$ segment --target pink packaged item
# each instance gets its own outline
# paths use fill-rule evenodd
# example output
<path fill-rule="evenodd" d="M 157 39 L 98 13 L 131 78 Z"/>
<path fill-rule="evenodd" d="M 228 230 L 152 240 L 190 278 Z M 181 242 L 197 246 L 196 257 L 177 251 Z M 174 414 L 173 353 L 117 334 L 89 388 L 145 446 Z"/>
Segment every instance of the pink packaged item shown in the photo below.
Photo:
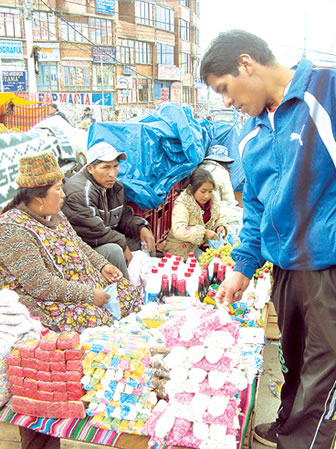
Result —
<path fill-rule="evenodd" d="M 40 340 L 40 349 L 51 351 L 57 350 L 56 349 L 58 335 L 56 332 L 50 331 Z"/>
<path fill-rule="evenodd" d="M 65 350 L 68 349 L 75 349 L 80 342 L 80 338 L 78 333 L 74 332 L 63 332 L 58 336 L 57 343 L 57 349 Z"/>

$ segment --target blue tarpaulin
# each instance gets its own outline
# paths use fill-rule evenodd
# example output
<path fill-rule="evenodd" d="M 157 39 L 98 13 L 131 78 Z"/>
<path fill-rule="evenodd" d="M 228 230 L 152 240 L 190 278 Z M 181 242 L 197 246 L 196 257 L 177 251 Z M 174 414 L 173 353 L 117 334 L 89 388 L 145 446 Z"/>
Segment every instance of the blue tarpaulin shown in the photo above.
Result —
<path fill-rule="evenodd" d="M 156 208 L 165 201 L 173 185 L 188 176 L 204 158 L 205 150 L 212 144 L 219 144 L 226 145 L 225 141 L 231 139 L 234 132 L 230 131 L 234 128 L 230 124 L 218 126 L 206 120 L 194 119 L 189 106 L 181 106 L 175 103 L 166 102 L 159 105 L 157 109 L 150 115 L 136 122 L 108 122 L 94 123 L 90 126 L 88 138 L 88 153 L 91 146 L 101 141 L 106 141 L 118 150 L 127 153 L 127 160 L 120 163 L 119 179 L 124 183 L 127 199 L 134 202 L 142 209 L 151 209 Z"/>

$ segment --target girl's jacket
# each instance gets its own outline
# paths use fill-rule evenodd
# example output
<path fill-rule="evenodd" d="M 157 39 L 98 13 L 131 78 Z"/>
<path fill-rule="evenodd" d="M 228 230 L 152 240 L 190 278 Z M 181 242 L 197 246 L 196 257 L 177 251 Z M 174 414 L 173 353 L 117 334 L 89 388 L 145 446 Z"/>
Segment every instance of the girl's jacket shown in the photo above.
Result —
<path fill-rule="evenodd" d="M 336 264 L 336 98 L 336 70 L 313 67 L 309 61 L 302 60 L 296 70 L 292 81 L 286 94 L 274 114 L 274 129 L 273 129 L 266 110 L 259 116 L 251 119 L 246 123 L 241 136 L 239 147 L 246 178 L 243 197 L 244 209 L 243 227 L 240 235 L 242 243 L 233 251 L 232 255 L 236 262 L 235 269 L 251 278 L 255 270 L 267 260 L 286 270 L 322 270 Z"/>

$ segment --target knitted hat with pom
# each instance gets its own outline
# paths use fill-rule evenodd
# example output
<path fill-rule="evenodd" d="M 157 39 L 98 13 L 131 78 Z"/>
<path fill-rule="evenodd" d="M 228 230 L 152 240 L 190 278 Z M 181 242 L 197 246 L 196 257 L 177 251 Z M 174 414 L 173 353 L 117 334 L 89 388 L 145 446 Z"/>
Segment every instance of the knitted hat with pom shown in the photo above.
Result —
<path fill-rule="evenodd" d="M 64 175 L 59 166 L 53 151 L 45 151 L 38 153 L 34 153 L 24 156 L 19 159 L 19 174 L 16 179 L 16 183 L 21 187 L 25 187 L 30 188 L 51 185 L 57 180 L 62 179 Z"/>

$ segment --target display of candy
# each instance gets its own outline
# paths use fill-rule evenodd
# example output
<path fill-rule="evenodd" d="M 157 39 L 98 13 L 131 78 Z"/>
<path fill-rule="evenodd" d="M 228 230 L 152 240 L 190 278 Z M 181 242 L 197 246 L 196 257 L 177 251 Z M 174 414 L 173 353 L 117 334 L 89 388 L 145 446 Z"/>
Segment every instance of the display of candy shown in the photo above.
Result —
<path fill-rule="evenodd" d="M 235 447 L 237 431 L 239 427 L 238 418 L 239 411 L 237 398 L 239 389 L 245 389 L 248 381 L 240 368 L 240 352 L 237 346 L 239 334 L 239 324 L 233 321 L 227 312 L 223 309 L 215 310 L 209 307 L 204 306 L 200 308 L 194 307 L 186 310 L 182 313 L 173 317 L 160 328 L 160 332 L 165 338 L 165 344 L 171 351 L 164 359 L 164 365 L 169 371 L 170 380 L 165 383 L 165 391 L 169 398 L 168 403 L 160 401 L 145 425 L 143 432 L 151 436 L 150 447 L 156 443 L 180 446 L 196 447 L 201 449 Z M 158 358 L 151 363 L 158 363 Z"/>
<path fill-rule="evenodd" d="M 74 332 L 58 334 L 50 332 L 41 339 L 29 339 L 9 354 L 6 359 L 8 369 L 9 381 L 12 394 L 12 407 L 15 412 L 30 415 L 51 418 L 81 418 L 85 417 L 84 403 L 79 399 L 84 395 L 81 382 L 82 374 L 82 368 L 81 361 L 82 349 L 79 344 L 79 335 Z"/>
<path fill-rule="evenodd" d="M 86 392 L 81 399 L 88 403 L 87 415 L 92 417 L 91 423 L 108 430 L 112 429 L 119 432 L 140 433 L 152 410 L 157 401 L 156 396 L 150 390 L 153 372 L 150 366 L 150 354 L 148 342 L 149 336 L 141 332 L 141 327 L 131 332 L 131 327 L 122 325 L 117 328 L 96 328 L 82 334 L 81 339 L 83 345 L 86 350 L 82 361 L 84 374 L 82 381 L 83 387 Z"/>

